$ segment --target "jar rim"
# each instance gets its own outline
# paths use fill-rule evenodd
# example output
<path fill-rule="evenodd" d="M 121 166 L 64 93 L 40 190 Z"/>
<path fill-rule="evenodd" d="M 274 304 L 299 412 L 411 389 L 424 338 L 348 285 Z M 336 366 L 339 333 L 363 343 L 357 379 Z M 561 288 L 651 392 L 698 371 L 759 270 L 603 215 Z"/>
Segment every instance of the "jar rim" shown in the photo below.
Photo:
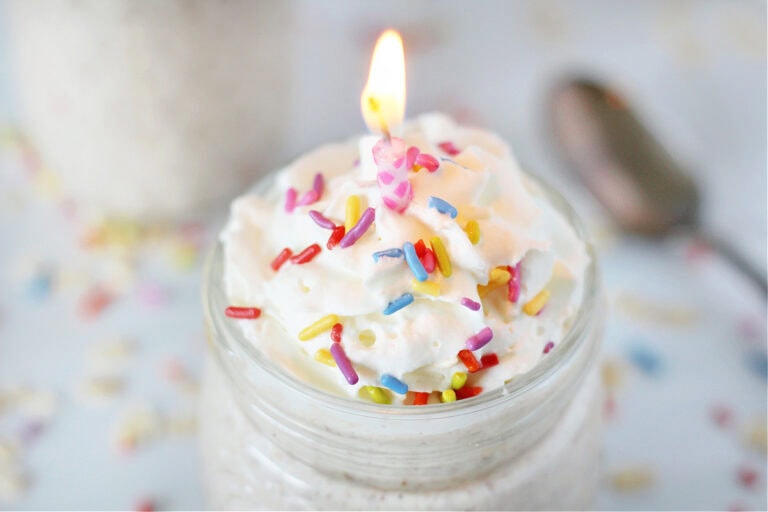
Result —
<path fill-rule="evenodd" d="M 590 242 L 584 224 L 568 201 L 555 189 L 539 177 L 534 177 L 527 173 L 526 177 L 532 181 L 564 216 L 585 246 L 589 261 L 585 271 L 582 298 L 572 324 L 562 340 L 546 357 L 541 359 L 531 370 L 516 376 L 501 386 L 488 390 L 473 398 L 448 403 L 430 404 L 418 407 L 400 404 L 379 404 L 341 395 L 332 394 L 297 378 L 280 366 L 272 364 L 267 355 L 246 339 L 241 330 L 223 314 L 228 302 L 223 284 L 223 244 L 218 240 L 209 252 L 203 270 L 202 302 L 206 324 L 212 328 L 214 343 L 221 345 L 222 341 L 233 340 L 238 348 L 244 352 L 251 361 L 282 385 L 309 398 L 322 401 L 327 407 L 364 416 L 396 415 L 400 419 L 423 420 L 470 414 L 513 400 L 545 381 L 565 365 L 586 341 L 584 336 L 597 312 L 600 282 L 594 248 Z M 268 177 L 258 185 L 272 180 Z"/>

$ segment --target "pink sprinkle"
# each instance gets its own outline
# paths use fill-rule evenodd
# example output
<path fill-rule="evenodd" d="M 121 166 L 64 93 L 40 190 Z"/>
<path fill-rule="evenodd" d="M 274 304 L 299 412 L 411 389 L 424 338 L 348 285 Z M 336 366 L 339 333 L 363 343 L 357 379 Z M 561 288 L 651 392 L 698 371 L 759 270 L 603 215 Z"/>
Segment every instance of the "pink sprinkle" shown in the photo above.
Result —
<path fill-rule="evenodd" d="M 750 468 L 746 467 L 741 467 L 738 472 L 738 478 L 741 483 L 745 488 L 749 488 L 753 487 L 756 482 L 758 476 L 756 471 Z"/>
<path fill-rule="evenodd" d="M 460 301 L 460 305 L 464 306 L 473 311 L 477 311 L 481 308 L 481 304 L 467 297 L 463 297 Z"/>
<path fill-rule="evenodd" d="M 151 307 L 157 307 L 168 301 L 168 294 L 162 287 L 154 283 L 143 283 L 138 286 L 137 293 L 140 301 L 145 305 Z"/>
<path fill-rule="evenodd" d="M 391 183 L 394 178 L 394 177 L 391 173 L 387 172 L 379 172 L 377 176 L 381 183 L 385 185 L 387 185 Z"/>
<path fill-rule="evenodd" d="M 317 173 L 314 178 L 313 185 L 312 189 L 317 193 L 318 199 L 322 196 L 324 189 L 324 177 L 321 173 Z"/>
<path fill-rule="evenodd" d="M 285 209 L 286 213 L 291 213 L 294 211 L 296 204 L 297 192 L 295 188 L 291 187 L 286 190 Z"/>
<path fill-rule="evenodd" d="M 322 213 L 316 210 L 310 210 L 309 215 L 315 223 L 319 226 L 323 228 L 332 230 L 336 227 L 334 223 L 330 220 L 325 217 Z"/>
<path fill-rule="evenodd" d="M 436 260 L 433 250 L 426 248 L 424 256 L 420 260 L 425 269 L 428 273 L 432 273 L 435 269 L 436 265 Z"/>
<path fill-rule="evenodd" d="M 359 379 L 357 374 L 347 356 L 341 344 L 342 343 L 332 343 L 330 349 L 331 354 L 340 370 L 349 384 L 353 385 L 357 383 Z"/>
<path fill-rule="evenodd" d="M 369 206 L 363 213 L 357 223 L 345 235 L 338 245 L 342 248 L 346 248 L 354 244 L 358 239 L 364 235 L 375 219 L 375 209 Z"/>
<path fill-rule="evenodd" d="M 417 156 L 415 163 L 418 165 L 425 168 L 430 172 L 434 172 L 438 169 L 439 165 L 439 161 L 435 157 L 431 155 L 422 153 Z"/>
<path fill-rule="evenodd" d="M 305 193 L 299 200 L 296 204 L 296 206 L 304 206 L 312 204 L 318 201 L 319 195 L 316 190 L 312 189 Z"/>
<path fill-rule="evenodd" d="M 493 333 L 490 327 L 485 327 L 476 334 L 467 339 L 466 342 L 467 349 L 473 351 L 477 350 L 481 348 L 490 342 L 493 337 Z"/>
<path fill-rule="evenodd" d="M 414 166 L 420 153 L 420 151 L 417 147 L 413 146 L 408 149 L 406 153 L 405 158 L 406 169 L 412 169 Z"/>
<path fill-rule="evenodd" d="M 452 156 L 459 155 L 460 151 L 454 144 L 454 143 L 449 141 L 446 141 L 438 144 L 438 146 L 446 153 Z"/>
<path fill-rule="evenodd" d="M 711 413 L 713 421 L 720 427 L 724 428 L 730 425 L 733 419 L 733 413 L 729 407 L 722 405 L 717 405 L 713 407 Z"/>
<path fill-rule="evenodd" d="M 511 302 L 517 302 L 519 298 L 520 294 L 521 270 L 521 264 L 519 261 L 514 267 L 510 266 L 507 266 L 507 269 L 511 276 L 508 285 L 508 297 Z"/>
<path fill-rule="evenodd" d="M 407 192 L 410 185 L 411 184 L 407 181 L 403 181 L 398 185 L 394 191 L 395 195 L 400 198 L 403 198 Z"/>
<path fill-rule="evenodd" d="M 543 351 L 544 354 L 548 354 L 554 346 L 555 345 L 553 341 L 548 341 L 545 345 Z"/>

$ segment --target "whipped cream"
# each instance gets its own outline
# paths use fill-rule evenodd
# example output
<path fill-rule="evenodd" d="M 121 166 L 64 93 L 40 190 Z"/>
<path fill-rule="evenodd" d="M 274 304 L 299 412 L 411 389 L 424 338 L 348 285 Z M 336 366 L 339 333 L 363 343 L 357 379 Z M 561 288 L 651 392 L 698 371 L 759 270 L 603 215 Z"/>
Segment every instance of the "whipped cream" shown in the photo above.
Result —
<path fill-rule="evenodd" d="M 279 366 L 309 384 L 336 394 L 357 395 L 362 386 L 381 386 L 381 375 L 391 375 L 418 393 L 449 390 L 454 373 L 468 370 L 457 354 L 467 347 L 467 340 L 489 327 L 494 337 L 473 353 L 478 361 L 487 354 L 496 354 L 500 364 L 469 374 L 468 384 L 490 390 L 533 368 L 554 342 L 554 350 L 567 332 L 582 300 L 584 272 L 590 260 L 584 245 L 563 215 L 552 205 L 538 185 L 522 171 L 506 144 L 490 132 L 458 125 L 441 114 L 429 114 L 405 124 L 403 137 L 405 143 L 439 159 L 438 170 L 410 172 L 413 200 L 401 214 L 383 205 L 372 150 L 379 137 L 363 136 L 347 142 L 320 147 L 278 172 L 268 188 L 239 198 L 232 204 L 230 220 L 221 235 L 225 256 L 225 287 L 232 305 L 255 306 L 263 311 L 258 320 L 237 320 L 245 337 Z M 452 261 L 452 274 L 445 278 L 437 268 L 427 279 L 440 287 L 438 296 L 414 291 L 414 276 L 403 258 L 382 257 L 375 261 L 372 254 L 422 240 L 427 243 L 436 235 L 440 237 Z M 351 194 L 361 198 L 361 210 L 375 208 L 375 223 L 352 247 L 327 249 L 326 242 L 332 231 L 320 227 L 308 214 L 314 209 L 338 225 L 344 224 L 346 203 Z M 302 342 L 298 332 L 329 314 L 337 315 L 343 325 L 342 347 L 360 379 L 351 386 L 337 367 L 320 363 L 314 355 L 332 344 L 328 331 Z M 325 177 L 324 191 L 317 202 L 287 212 L 284 205 L 287 189 L 310 190 L 317 172 Z M 518 300 L 510 302 L 506 284 L 488 284 L 493 268 L 519 265 L 520 287 Z M 302 265 L 287 262 L 276 272 L 269 264 L 286 247 L 297 253 L 316 242 L 323 250 L 311 261 Z M 413 294 L 414 302 L 390 315 L 382 314 L 389 303 L 407 292 Z M 526 313 L 523 308 L 545 289 L 550 295 L 539 315 Z M 440 198 L 459 210 L 455 219 L 429 206 L 430 197 Z M 480 241 L 474 245 L 463 228 L 473 219 L 479 225 Z M 477 312 L 462 304 L 464 297 L 484 305 Z M 452 155 L 440 147 L 450 141 L 460 152 Z M 405 397 L 387 390 L 395 404 Z M 429 401 L 439 401 L 437 393 Z"/>

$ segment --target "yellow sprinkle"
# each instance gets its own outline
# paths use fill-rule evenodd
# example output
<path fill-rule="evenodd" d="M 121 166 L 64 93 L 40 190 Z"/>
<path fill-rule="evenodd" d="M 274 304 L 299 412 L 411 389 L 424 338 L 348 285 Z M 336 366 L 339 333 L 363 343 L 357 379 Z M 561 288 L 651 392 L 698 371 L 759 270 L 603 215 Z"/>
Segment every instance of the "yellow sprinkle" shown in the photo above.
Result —
<path fill-rule="evenodd" d="M 441 394 L 441 398 L 442 402 L 452 402 L 456 401 L 456 394 L 454 390 L 455 389 L 445 389 Z"/>
<path fill-rule="evenodd" d="M 489 283 L 498 284 L 505 284 L 510 280 L 511 276 L 510 272 L 505 269 L 501 267 L 496 267 L 491 270 L 489 277 Z"/>
<path fill-rule="evenodd" d="M 338 316 L 334 314 L 330 314 L 320 319 L 319 320 L 303 329 L 299 334 L 299 339 L 302 341 L 306 341 L 322 333 L 331 329 L 339 320 Z"/>
<path fill-rule="evenodd" d="M 314 359 L 319 362 L 326 365 L 331 366 L 336 366 L 335 361 L 329 349 L 320 349 L 315 352 Z"/>
<path fill-rule="evenodd" d="M 467 378 L 467 372 L 455 372 L 452 377 L 451 382 L 451 386 L 454 390 L 456 389 L 460 389 L 466 384 Z"/>
<path fill-rule="evenodd" d="M 355 195 L 352 195 L 347 198 L 346 205 L 345 228 L 346 232 L 348 232 L 355 226 L 358 221 L 360 217 L 361 203 L 359 196 Z"/>
<path fill-rule="evenodd" d="M 435 236 L 430 239 L 430 244 L 436 258 L 438 267 L 444 277 L 449 277 L 452 273 L 452 264 L 448 253 L 440 237 Z"/>
<path fill-rule="evenodd" d="M 479 242 L 480 238 L 480 230 L 479 225 L 476 220 L 471 220 L 466 223 L 464 230 L 472 244 L 475 245 Z"/>
<path fill-rule="evenodd" d="M 546 289 L 542 289 L 536 296 L 523 306 L 523 311 L 530 316 L 534 316 L 538 314 L 546 304 L 550 297 L 550 292 Z"/>
<path fill-rule="evenodd" d="M 420 282 L 413 278 L 412 283 L 413 289 L 415 292 L 434 296 L 439 296 L 441 291 L 440 284 L 435 282 L 427 281 Z"/>
<path fill-rule="evenodd" d="M 376 403 L 383 404 L 390 404 L 391 400 L 388 394 L 383 388 L 375 386 L 366 385 L 362 387 L 368 395 L 370 399 Z"/>

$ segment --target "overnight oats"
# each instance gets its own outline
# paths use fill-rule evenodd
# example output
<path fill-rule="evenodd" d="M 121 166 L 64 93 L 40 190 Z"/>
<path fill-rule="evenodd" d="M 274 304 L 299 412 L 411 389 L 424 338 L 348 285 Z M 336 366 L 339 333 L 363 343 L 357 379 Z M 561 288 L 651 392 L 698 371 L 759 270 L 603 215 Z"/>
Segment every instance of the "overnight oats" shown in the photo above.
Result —
<path fill-rule="evenodd" d="M 236 201 L 206 271 L 204 297 L 209 340 L 201 414 L 201 439 L 205 488 L 210 507 L 218 509 L 578 509 L 591 507 L 597 486 L 601 395 L 595 364 L 602 326 L 600 291 L 592 252 L 575 214 L 559 195 L 521 171 L 508 147 L 492 133 L 459 125 L 435 113 L 405 124 L 401 139 L 366 136 L 311 151 Z"/>

